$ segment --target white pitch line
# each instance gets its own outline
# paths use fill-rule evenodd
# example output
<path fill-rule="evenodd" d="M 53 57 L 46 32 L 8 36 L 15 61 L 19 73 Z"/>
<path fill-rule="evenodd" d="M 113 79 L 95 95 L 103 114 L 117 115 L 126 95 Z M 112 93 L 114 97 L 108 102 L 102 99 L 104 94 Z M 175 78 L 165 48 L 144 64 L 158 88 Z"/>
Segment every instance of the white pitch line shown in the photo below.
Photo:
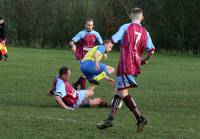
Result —
<path fill-rule="evenodd" d="M 69 117 L 65 119 L 63 118 L 58 118 L 47 116 L 40 116 L 28 115 L 18 114 L 20 115 L 16 114 L 4 113 L 0 113 L 0 116 L 8 115 L 14 117 L 19 116 L 17 117 L 26 118 L 30 118 L 28 119 L 32 118 L 30 119 L 34 118 L 40 120 L 47 120 L 45 119 L 51 120 L 64 121 L 74 123 L 85 124 L 96 125 L 92 122 L 87 122 L 79 121 L 69 118 Z"/>
<path fill-rule="evenodd" d="M 5 116 L 3 115 L 9 116 L 21 118 L 34 119 L 34 118 L 38 120 L 48 120 L 46 119 L 50 120 L 63 121 L 65 121 L 70 123 L 83 124 L 88 125 L 88 124 L 93 126 L 97 125 L 98 121 L 97 122 L 85 121 L 85 122 L 81 120 L 80 121 L 67 117 L 69 118 L 59 118 L 48 116 L 38 116 L 19 113 L 17 114 L 4 113 L 0 113 L 0 116 Z M 125 127 L 117 122 L 115 122 L 115 125 L 119 127 Z"/>

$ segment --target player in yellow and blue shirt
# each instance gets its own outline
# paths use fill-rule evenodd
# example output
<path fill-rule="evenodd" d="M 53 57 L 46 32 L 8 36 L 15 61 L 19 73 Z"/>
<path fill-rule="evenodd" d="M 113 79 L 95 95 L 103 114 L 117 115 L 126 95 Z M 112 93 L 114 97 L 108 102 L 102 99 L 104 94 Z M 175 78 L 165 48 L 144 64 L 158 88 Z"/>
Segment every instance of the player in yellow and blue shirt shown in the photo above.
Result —
<path fill-rule="evenodd" d="M 100 80 L 105 78 L 107 80 L 113 82 L 113 80 L 107 76 L 114 72 L 114 68 L 100 62 L 102 59 L 107 57 L 107 53 L 112 50 L 113 45 L 111 41 L 112 40 L 105 40 L 103 44 L 104 45 L 98 45 L 92 48 L 84 57 L 81 62 L 80 66 L 81 72 L 85 75 L 89 82 L 94 84 L 98 85 Z"/>

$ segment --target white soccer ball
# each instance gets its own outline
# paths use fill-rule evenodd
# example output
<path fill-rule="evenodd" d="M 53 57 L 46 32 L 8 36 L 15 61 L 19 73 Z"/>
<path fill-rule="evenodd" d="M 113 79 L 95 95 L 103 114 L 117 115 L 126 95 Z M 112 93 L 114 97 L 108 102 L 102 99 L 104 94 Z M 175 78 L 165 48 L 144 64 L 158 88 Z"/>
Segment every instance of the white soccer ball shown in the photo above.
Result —
<path fill-rule="evenodd" d="M 123 104 L 123 101 L 121 99 L 119 106 L 118 104 L 118 109 L 122 108 Z M 112 104 L 114 99 L 112 99 L 111 104 Z"/>

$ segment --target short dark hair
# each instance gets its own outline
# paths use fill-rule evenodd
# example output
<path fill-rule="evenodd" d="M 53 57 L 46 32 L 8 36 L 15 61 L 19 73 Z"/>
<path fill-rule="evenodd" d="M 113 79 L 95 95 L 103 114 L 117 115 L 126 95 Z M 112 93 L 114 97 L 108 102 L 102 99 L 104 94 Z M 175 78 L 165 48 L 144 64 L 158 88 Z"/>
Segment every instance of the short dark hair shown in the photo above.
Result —
<path fill-rule="evenodd" d="M 0 17 L 0 20 L 3 20 L 3 17 Z"/>
<path fill-rule="evenodd" d="M 60 68 L 59 71 L 59 76 L 62 76 L 63 74 L 67 74 L 69 69 L 68 67 L 64 66 Z"/>
<path fill-rule="evenodd" d="M 93 18 L 86 18 L 85 23 L 89 22 L 93 22 Z"/>

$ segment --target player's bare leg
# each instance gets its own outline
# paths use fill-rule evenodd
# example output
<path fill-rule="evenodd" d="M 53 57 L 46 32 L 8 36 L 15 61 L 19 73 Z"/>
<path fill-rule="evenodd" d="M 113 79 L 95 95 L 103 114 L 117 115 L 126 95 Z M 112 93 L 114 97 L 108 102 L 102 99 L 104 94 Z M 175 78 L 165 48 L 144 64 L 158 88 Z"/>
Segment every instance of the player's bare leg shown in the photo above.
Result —
<path fill-rule="evenodd" d="M 81 105 L 81 107 L 92 107 L 96 106 L 103 107 L 110 107 L 111 105 L 111 104 L 99 98 L 87 99 L 90 97 L 94 95 L 94 91 L 92 89 L 88 89 L 90 90 L 87 90 L 85 98 L 86 98 L 86 101 L 82 103 L 84 104 Z"/>
<path fill-rule="evenodd" d="M 108 77 L 107 76 L 113 73 L 115 70 L 114 68 L 110 66 L 106 66 L 106 70 L 102 72 L 94 78 L 88 81 L 91 83 L 95 83 L 93 84 L 99 85 L 99 81 L 103 79 L 105 79 L 110 83 L 113 85 L 114 84 L 114 80 Z"/>
<path fill-rule="evenodd" d="M 107 81 L 109 82 L 107 83 L 110 83 L 114 88 L 115 86 L 115 80 L 111 78 L 110 79 L 107 75 L 104 79 Z"/>
<path fill-rule="evenodd" d="M 110 103 L 107 102 L 99 98 L 94 98 L 89 100 L 90 104 L 90 106 L 91 106 L 94 107 L 92 106 L 106 107 L 110 107 Z"/>
<path fill-rule="evenodd" d="M 91 83 L 89 88 L 88 89 L 93 91 L 93 93 L 96 87 L 95 84 L 93 84 Z"/>

